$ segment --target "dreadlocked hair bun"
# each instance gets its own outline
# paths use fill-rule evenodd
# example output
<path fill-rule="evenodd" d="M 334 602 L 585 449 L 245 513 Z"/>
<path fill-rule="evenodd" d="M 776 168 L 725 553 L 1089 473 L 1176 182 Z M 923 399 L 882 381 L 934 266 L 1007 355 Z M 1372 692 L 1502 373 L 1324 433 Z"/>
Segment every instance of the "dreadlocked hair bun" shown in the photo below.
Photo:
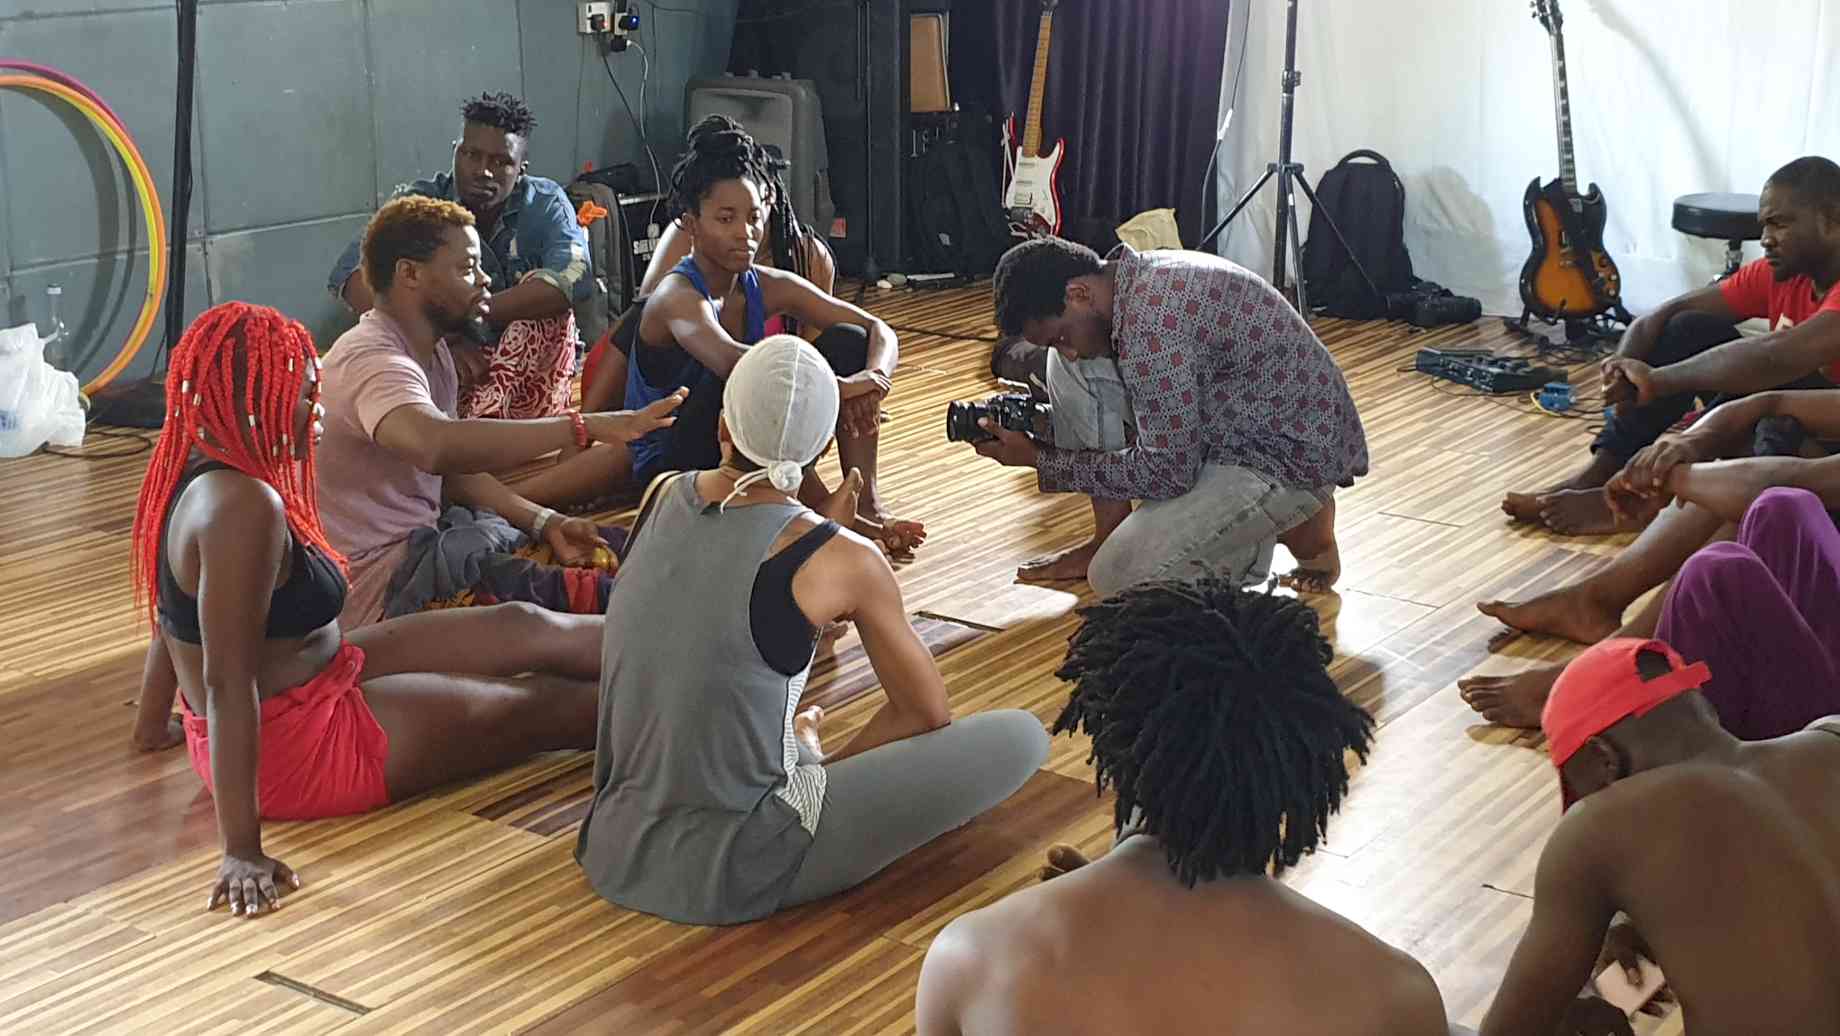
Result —
<path fill-rule="evenodd" d="M 1159 839 L 1177 878 L 1188 885 L 1217 877 L 1281 873 L 1317 847 L 1349 786 L 1348 752 L 1366 762 L 1375 722 L 1367 712 L 1342 697 L 1326 669 L 1333 656 L 1313 610 L 1299 600 L 1238 588 L 1228 580 L 1211 578 L 1192 583 L 1162 582 L 1140 585 L 1087 608 L 1057 676 L 1074 684 L 1069 703 L 1053 727 L 1054 734 L 1082 730 L 1091 737 L 1097 789 L 1116 789 L 1115 823 Z"/>
<path fill-rule="evenodd" d="M 166 381 L 166 423 L 151 458 L 139 495 L 132 536 L 136 597 L 153 623 L 161 542 L 172 497 L 193 450 L 273 487 L 283 501 L 288 528 L 298 540 L 318 548 L 343 569 L 345 561 L 326 539 L 315 500 L 315 450 L 310 438 L 304 445 L 304 462 L 296 461 L 295 416 L 309 368 L 318 366 L 317 352 L 307 328 L 271 308 L 231 301 L 206 310 L 188 328 L 172 351 Z"/>
<path fill-rule="evenodd" d="M 688 132 L 686 140 L 693 148 L 702 137 L 715 133 L 726 132 L 746 133 L 745 129 L 739 121 L 727 115 L 718 113 L 706 116 Z"/>
<path fill-rule="evenodd" d="M 719 182 L 735 179 L 749 179 L 761 187 L 765 186 L 757 158 L 759 148 L 751 137 L 729 118 L 711 117 L 698 125 L 686 139 L 690 149 L 671 171 L 671 193 L 673 208 L 678 213 L 697 213 L 701 203 Z M 715 118 L 722 118 L 734 128 L 710 125 Z"/>

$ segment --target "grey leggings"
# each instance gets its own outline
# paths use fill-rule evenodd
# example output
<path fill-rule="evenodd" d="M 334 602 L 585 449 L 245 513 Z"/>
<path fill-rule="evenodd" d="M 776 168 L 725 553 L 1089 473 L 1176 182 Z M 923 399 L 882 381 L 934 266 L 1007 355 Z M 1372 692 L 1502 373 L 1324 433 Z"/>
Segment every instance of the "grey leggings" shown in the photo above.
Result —
<path fill-rule="evenodd" d="M 788 907 L 820 899 L 860 884 L 901 857 L 996 806 L 1016 792 L 1046 760 L 1050 741 L 1039 718 L 1023 710 L 999 710 L 962 717 L 940 730 L 881 746 L 826 767 L 826 789 L 817 831 L 782 905 Z"/>

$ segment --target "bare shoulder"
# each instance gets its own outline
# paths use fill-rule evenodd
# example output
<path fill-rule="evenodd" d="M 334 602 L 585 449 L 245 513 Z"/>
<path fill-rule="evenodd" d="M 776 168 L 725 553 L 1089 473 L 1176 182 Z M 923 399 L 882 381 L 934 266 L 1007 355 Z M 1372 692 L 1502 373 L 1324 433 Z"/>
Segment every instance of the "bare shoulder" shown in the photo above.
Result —
<path fill-rule="evenodd" d="M 1447 1036 L 1449 1023 L 1440 990 L 1430 972 L 1415 958 L 1401 950 L 1388 946 L 1391 957 L 1391 974 L 1385 986 L 1389 1010 L 1384 1031 L 1395 1036 Z"/>
<path fill-rule="evenodd" d="M 810 281 L 794 272 L 766 266 L 756 265 L 755 270 L 759 280 L 763 299 L 770 311 L 780 310 L 798 300 L 826 294 Z"/>
<path fill-rule="evenodd" d="M 1040 932 L 1027 921 L 1027 914 L 1006 908 L 1007 900 L 958 916 L 935 937 L 923 965 L 922 983 L 951 988 L 961 1017 L 972 1012 L 990 1019 L 992 1012 L 1012 1017 L 1034 1013 L 1040 1007 L 1022 1002 L 1043 985 L 1052 985 L 1052 969 L 1041 952 Z"/>
<path fill-rule="evenodd" d="M 965 1030 L 964 1021 L 983 996 L 984 981 L 988 973 L 989 950 L 978 917 L 978 911 L 955 918 L 933 940 L 924 958 L 916 994 L 916 1019 L 921 1036 L 956 1036 Z"/>
<path fill-rule="evenodd" d="M 828 244 L 816 233 L 805 236 L 806 261 L 809 272 L 809 279 L 818 290 L 828 293 L 834 291 L 836 270 L 834 257 Z"/>
<path fill-rule="evenodd" d="M 1830 715 L 1813 721 L 1794 737 L 1799 747 L 1805 745 L 1809 751 L 1825 751 L 1840 754 L 1840 715 Z"/>
<path fill-rule="evenodd" d="M 708 301 L 700 290 L 685 277 L 667 274 L 648 297 L 646 307 L 648 311 L 656 308 L 662 311 L 678 310 L 698 307 Z"/>
<path fill-rule="evenodd" d="M 278 525 L 285 525 L 285 505 L 278 492 L 264 481 L 232 469 L 221 469 L 202 474 L 188 487 L 183 500 L 188 525 L 217 533 L 253 535 Z"/>
<path fill-rule="evenodd" d="M 1781 796 L 1760 776 L 1732 766 L 1689 761 L 1656 768 L 1625 779 L 1575 804 L 1560 823 L 1542 856 L 1543 869 L 1549 856 L 1562 855 L 1587 865 L 1640 871 L 1650 861 L 1720 841 L 1737 829 L 1754 829 L 1774 812 L 1773 803 L 1780 803 Z"/>
<path fill-rule="evenodd" d="M 648 297 L 639 317 L 638 344 L 658 347 L 670 338 L 669 326 L 672 322 L 704 318 L 713 319 L 713 312 L 707 299 L 686 277 L 666 275 Z"/>
<path fill-rule="evenodd" d="M 285 505 L 277 491 L 266 483 L 236 470 L 225 469 L 206 472 L 192 481 L 172 511 L 165 543 L 175 566 L 173 570 L 189 593 L 194 593 L 190 563 L 178 560 L 195 552 L 201 563 L 236 566 L 244 560 L 261 563 L 278 557 L 285 548 L 287 533 Z"/>

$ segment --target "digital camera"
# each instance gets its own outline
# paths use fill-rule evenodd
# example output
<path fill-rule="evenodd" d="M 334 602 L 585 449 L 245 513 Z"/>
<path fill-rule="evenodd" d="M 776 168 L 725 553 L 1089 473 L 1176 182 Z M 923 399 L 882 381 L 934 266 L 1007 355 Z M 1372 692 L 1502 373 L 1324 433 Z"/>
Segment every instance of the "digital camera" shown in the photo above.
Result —
<path fill-rule="evenodd" d="M 1052 407 L 1025 394 L 1001 394 L 980 402 L 955 401 L 948 404 L 946 419 L 946 434 L 948 441 L 975 443 L 991 440 L 995 437 L 980 426 L 981 421 L 988 420 L 1000 427 L 1044 439 L 1049 435 Z"/>

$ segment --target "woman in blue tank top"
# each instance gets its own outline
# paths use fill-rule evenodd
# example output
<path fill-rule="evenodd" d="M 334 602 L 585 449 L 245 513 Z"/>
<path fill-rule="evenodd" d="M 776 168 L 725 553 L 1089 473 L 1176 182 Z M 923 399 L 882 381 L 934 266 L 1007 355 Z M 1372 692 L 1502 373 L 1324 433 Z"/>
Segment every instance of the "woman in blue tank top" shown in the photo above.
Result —
<path fill-rule="evenodd" d="M 842 404 L 837 426 L 839 456 L 844 470 L 860 470 L 864 483 L 854 529 L 899 554 L 913 550 L 925 536 L 919 523 L 893 521 L 883 509 L 876 490 L 879 407 L 888 390 L 899 350 L 892 330 L 879 318 L 822 292 L 794 273 L 754 265 L 766 226 L 764 153 L 744 132 L 724 131 L 694 136 L 690 152 L 672 172 L 673 204 L 679 208 L 678 225 L 691 237 L 692 249 L 647 301 L 638 320 L 627 377 L 625 400 L 652 400 L 683 387 L 690 393 L 673 426 L 632 444 L 636 479 L 647 484 L 661 472 L 709 469 L 721 463 L 715 427 L 725 378 L 746 349 L 763 337 L 769 317 L 783 314 L 821 332 L 814 344 L 835 375 Z M 830 492 L 812 472 L 798 494 L 806 501 L 825 499 Z"/>

